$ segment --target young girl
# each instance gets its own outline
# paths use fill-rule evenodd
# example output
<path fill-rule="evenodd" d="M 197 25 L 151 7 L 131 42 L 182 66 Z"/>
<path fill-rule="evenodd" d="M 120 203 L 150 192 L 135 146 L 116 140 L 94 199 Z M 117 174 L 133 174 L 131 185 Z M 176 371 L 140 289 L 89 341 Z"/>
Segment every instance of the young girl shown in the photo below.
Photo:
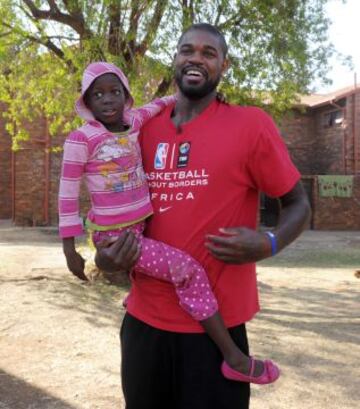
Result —
<path fill-rule="evenodd" d="M 82 94 L 76 103 L 76 111 L 87 123 L 70 134 L 65 142 L 59 196 L 59 227 L 68 268 L 80 278 L 84 278 L 84 259 L 76 252 L 74 238 L 83 233 L 82 221 L 79 216 L 79 189 L 81 180 L 84 175 L 91 199 L 91 208 L 87 217 L 87 225 L 93 232 L 92 238 L 95 244 L 109 237 L 117 237 L 124 228 L 132 230 L 140 242 L 142 253 L 134 268 L 134 272 L 146 274 L 155 278 L 171 282 L 175 287 L 181 307 L 200 323 L 222 352 L 224 359 L 221 369 L 225 377 L 233 380 L 263 384 L 274 382 L 279 376 L 279 368 L 272 362 L 255 360 L 244 355 L 232 340 L 222 320 L 205 271 L 193 258 L 180 250 L 143 236 L 144 221 L 153 213 L 146 178 L 143 170 L 138 137 L 140 127 L 167 105 L 175 103 L 175 97 L 166 97 L 155 100 L 139 109 L 131 109 L 133 101 L 126 78 L 120 69 L 109 63 L 97 62 L 89 65 L 84 72 L 82 83 Z"/>

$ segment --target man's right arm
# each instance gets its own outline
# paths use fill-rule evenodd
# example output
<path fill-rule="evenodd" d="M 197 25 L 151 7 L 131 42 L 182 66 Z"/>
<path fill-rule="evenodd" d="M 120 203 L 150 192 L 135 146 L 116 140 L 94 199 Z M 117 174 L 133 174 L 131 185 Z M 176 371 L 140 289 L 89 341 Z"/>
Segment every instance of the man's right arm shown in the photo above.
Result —
<path fill-rule="evenodd" d="M 141 248 L 134 234 L 129 231 L 125 231 L 114 241 L 104 241 L 97 244 L 97 252 L 95 258 L 95 265 L 101 270 L 107 273 L 107 277 L 111 282 L 111 276 L 119 272 L 128 272 L 133 268 L 139 257 L 141 252 Z"/>

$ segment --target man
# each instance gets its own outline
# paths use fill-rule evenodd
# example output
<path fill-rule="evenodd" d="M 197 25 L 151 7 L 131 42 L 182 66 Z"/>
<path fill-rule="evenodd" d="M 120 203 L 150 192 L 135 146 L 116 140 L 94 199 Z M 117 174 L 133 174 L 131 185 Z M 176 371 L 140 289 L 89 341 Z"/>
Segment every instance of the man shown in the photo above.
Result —
<path fill-rule="evenodd" d="M 207 272 L 219 304 L 220 312 L 236 343 L 244 353 L 249 354 L 245 325 L 259 310 L 254 262 L 275 254 L 298 236 L 308 220 L 310 212 L 308 202 L 299 181 L 300 175 L 290 160 L 285 147 L 270 117 L 257 108 L 232 106 L 219 102 L 216 97 L 216 87 L 228 65 L 226 43 L 222 34 L 213 26 L 206 24 L 197 24 L 190 27 L 180 38 L 175 59 L 175 78 L 180 92 L 177 103 L 150 121 L 143 129 L 141 138 L 144 166 L 147 173 L 154 210 L 154 215 L 148 224 L 147 235 L 188 252 L 202 264 Z M 121 331 L 122 355 L 122 382 L 127 409 L 167 408 L 172 409 L 245 409 L 249 407 L 250 384 L 226 380 L 220 370 L 222 356 L 208 336 L 203 334 L 201 326 L 190 318 L 181 308 L 172 285 L 140 274 L 135 274 L 127 304 L 127 311 Z M 133 236 L 127 232 L 108 248 L 99 249 L 96 260 L 99 267 L 108 271 L 130 268 L 141 252 Z M 279 224 L 273 232 L 258 232 L 256 228 L 260 190 L 281 200 L 281 212 Z"/>

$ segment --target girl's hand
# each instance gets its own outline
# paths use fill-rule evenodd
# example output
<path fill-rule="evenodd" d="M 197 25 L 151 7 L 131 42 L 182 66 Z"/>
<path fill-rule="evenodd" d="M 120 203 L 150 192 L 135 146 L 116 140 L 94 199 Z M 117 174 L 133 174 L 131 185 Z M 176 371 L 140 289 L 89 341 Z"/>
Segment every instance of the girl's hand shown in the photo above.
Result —
<path fill-rule="evenodd" d="M 85 261 L 81 255 L 74 250 L 74 251 L 65 254 L 68 268 L 75 276 L 84 281 L 88 281 L 88 279 L 84 273 Z"/>

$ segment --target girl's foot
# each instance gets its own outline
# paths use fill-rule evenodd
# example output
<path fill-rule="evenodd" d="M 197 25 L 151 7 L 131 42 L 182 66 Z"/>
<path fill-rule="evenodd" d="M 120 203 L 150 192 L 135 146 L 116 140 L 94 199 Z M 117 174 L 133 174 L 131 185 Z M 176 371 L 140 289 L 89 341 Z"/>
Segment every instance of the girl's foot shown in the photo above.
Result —
<path fill-rule="evenodd" d="M 231 364 L 224 361 L 221 368 L 223 374 L 226 378 L 237 381 L 244 382 L 260 384 L 266 384 L 274 382 L 277 380 L 280 374 L 280 371 L 276 364 L 269 360 L 262 361 L 260 360 L 256 360 L 251 357 L 247 357 L 244 355 L 241 360 L 235 363 Z"/>
<path fill-rule="evenodd" d="M 263 373 L 264 369 L 264 361 L 254 359 L 243 354 L 240 358 L 238 357 L 234 359 L 225 359 L 230 368 L 245 375 L 250 375 L 252 370 L 255 377 L 259 376 Z"/>

